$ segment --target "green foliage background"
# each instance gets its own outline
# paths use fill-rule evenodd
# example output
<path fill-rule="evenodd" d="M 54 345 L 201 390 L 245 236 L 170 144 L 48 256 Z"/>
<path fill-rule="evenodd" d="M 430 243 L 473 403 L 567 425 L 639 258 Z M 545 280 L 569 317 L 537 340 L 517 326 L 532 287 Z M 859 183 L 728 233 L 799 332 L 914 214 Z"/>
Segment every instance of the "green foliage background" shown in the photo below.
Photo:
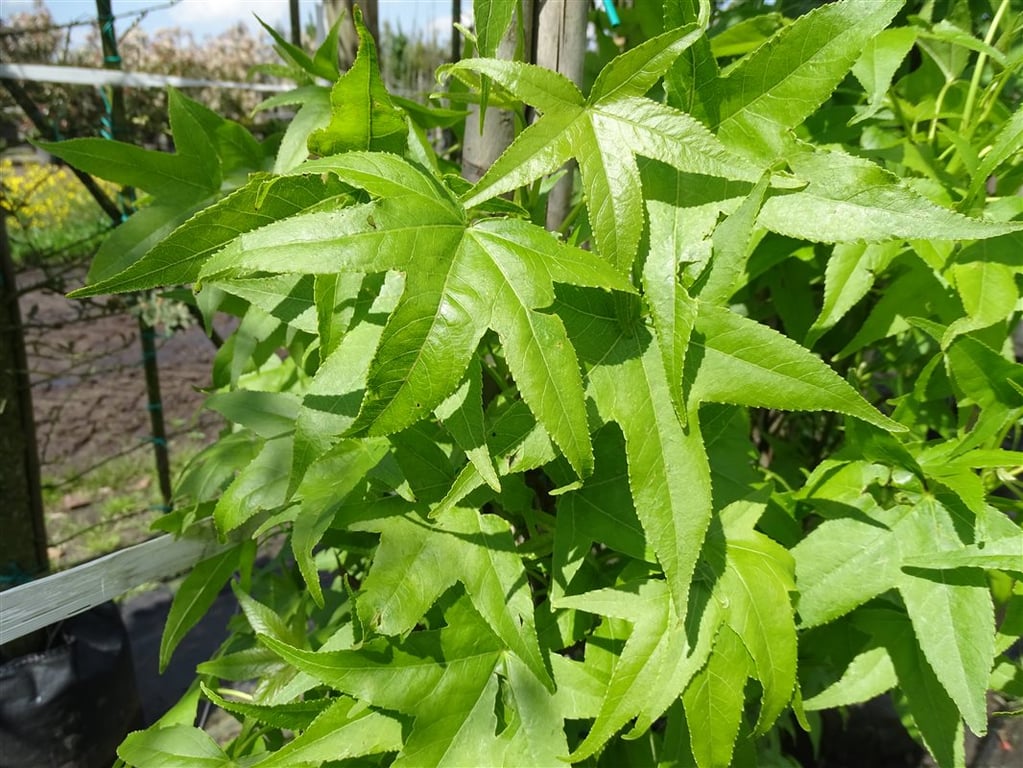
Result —
<path fill-rule="evenodd" d="M 85 138 L 44 147 L 83 169 L 148 192 L 151 203 L 110 237 L 79 296 L 191 283 L 202 312 L 228 311 L 241 321 L 216 361 L 209 404 L 234 424 L 180 479 L 176 509 L 159 527 L 189 536 L 213 529 L 228 547 L 189 574 L 175 600 L 163 641 L 163 663 L 229 580 L 244 608 L 231 636 L 181 707 L 120 747 L 128 765 L 725 765 L 782 764 L 779 730 L 819 728 L 816 713 L 893 691 L 896 705 L 940 766 L 963 765 L 963 730 L 986 731 L 988 689 L 1021 695 L 1021 664 L 1005 655 L 1023 625 L 1023 534 L 1019 525 L 1023 372 L 1010 337 L 1019 320 L 1023 238 L 1020 6 L 1016 2 L 924 3 L 908 11 L 900 0 L 840 0 L 792 18 L 747 2 L 723 13 L 689 0 L 624 16 L 624 51 L 601 35 L 602 64 L 584 93 L 559 74 L 520 62 L 471 57 L 440 73 L 521 117 L 515 141 L 474 187 L 427 141 L 427 129 L 459 126 L 459 112 L 405 102 L 387 94 L 368 33 L 350 71 L 337 73 L 332 37 L 313 56 L 276 40 L 299 86 L 271 103 L 298 107 L 278 148 L 173 91 L 169 99 L 176 151 L 172 156 Z M 578 161 L 581 196 L 559 234 L 541 228 L 547 181 L 570 157 Z M 191 725 L 199 695 L 238 715 L 243 732 L 223 747 Z M 480 41 L 500 36 L 514 2 L 476 2 Z M 256 544 L 283 533 L 288 547 L 268 571 L 253 570 Z M 251 695 L 225 691 L 253 679 Z"/>

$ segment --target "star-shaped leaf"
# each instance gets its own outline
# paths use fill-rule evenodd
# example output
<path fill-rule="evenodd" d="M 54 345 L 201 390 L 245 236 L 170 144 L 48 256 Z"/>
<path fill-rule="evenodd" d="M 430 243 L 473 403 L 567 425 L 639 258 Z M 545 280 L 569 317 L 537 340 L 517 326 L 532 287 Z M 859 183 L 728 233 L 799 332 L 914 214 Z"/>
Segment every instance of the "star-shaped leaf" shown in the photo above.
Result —
<path fill-rule="evenodd" d="M 403 112 L 392 103 L 379 71 L 376 46 L 370 33 L 363 22 L 361 11 L 356 7 L 352 18 L 359 38 L 358 54 L 350 69 L 337 80 L 331 91 L 331 119 L 326 127 L 313 131 L 308 137 L 308 148 L 316 155 L 330 155 L 349 150 L 370 149 L 402 153 L 407 143 L 408 125 Z"/>
<path fill-rule="evenodd" d="M 397 270 L 405 274 L 405 289 L 387 324 L 370 369 L 366 394 L 351 432 L 379 435 L 395 432 L 426 416 L 456 390 L 485 331 L 493 327 L 503 342 L 506 361 L 524 400 L 581 477 L 589 474 L 593 463 L 578 363 L 559 317 L 538 311 L 554 301 L 553 283 L 632 291 L 631 284 L 593 254 L 565 245 L 545 230 L 517 219 L 495 218 L 473 221 L 445 187 L 423 171 L 392 154 L 353 152 L 305 164 L 300 170 L 307 173 L 329 172 L 375 196 L 373 202 L 301 214 L 239 237 L 205 264 L 200 279 L 257 272 L 331 274 L 339 271 L 368 273 Z"/>
<path fill-rule="evenodd" d="M 301 650 L 264 634 L 260 640 L 287 662 L 325 684 L 379 708 L 400 712 L 414 719 L 394 765 L 407 767 L 420 765 L 459 766 L 485 764 L 511 767 L 525 763 L 554 765 L 568 752 L 560 714 L 550 693 L 507 650 L 465 598 L 460 600 L 445 612 L 447 626 L 439 630 L 415 631 L 404 640 L 374 639 L 356 650 L 310 652 Z M 495 712 L 499 698 L 504 705 L 506 726 L 500 733 Z"/>
<path fill-rule="evenodd" d="M 428 523 L 413 514 L 387 518 L 358 525 L 360 529 L 379 531 L 382 535 L 371 569 L 364 582 L 359 603 L 360 616 L 365 624 L 384 634 L 401 635 L 412 630 L 441 594 L 458 581 L 462 582 L 475 608 L 505 645 L 519 657 L 538 679 L 551 684 L 541 657 L 534 627 L 533 608 L 521 560 L 515 552 L 508 525 L 499 517 L 463 508 L 454 508 Z M 449 566 L 458 562 L 457 570 Z"/>
<path fill-rule="evenodd" d="M 689 428 L 684 430 L 671 402 L 661 351 L 647 328 L 639 323 L 628 324 L 619 320 L 612 296 L 593 299 L 564 292 L 567 300 L 556 305 L 587 368 L 588 390 L 602 419 L 617 422 L 624 434 L 630 487 L 635 509 L 649 543 L 664 570 L 677 615 L 684 618 L 690 582 L 711 516 L 710 469 L 696 419 L 689 419 Z"/>
<path fill-rule="evenodd" d="M 581 761 L 593 754 L 630 720 L 637 718 L 629 735 L 640 736 L 669 707 L 707 660 L 714 639 L 722 620 L 722 604 L 704 588 L 694 591 L 694 607 L 684 622 L 674 610 L 674 599 L 663 581 L 649 580 L 641 583 L 631 582 L 614 589 L 603 589 L 564 599 L 564 606 L 626 620 L 632 624 L 632 630 L 608 681 L 599 713 L 588 735 L 571 756 L 572 762 Z"/>
<path fill-rule="evenodd" d="M 721 580 L 720 590 L 727 598 L 726 622 L 743 643 L 753 663 L 753 670 L 763 689 L 760 711 L 756 728 L 756 733 L 765 733 L 774 723 L 790 701 L 796 678 L 797 658 L 796 626 L 789 592 L 794 590 L 792 557 L 786 549 L 751 527 L 747 530 L 730 530 L 726 520 L 726 568 Z M 722 514 L 743 504 L 739 501 Z"/>
<path fill-rule="evenodd" d="M 719 134 L 729 145 L 765 158 L 779 156 L 787 131 L 799 125 L 827 99 L 862 53 L 865 45 L 891 22 L 904 0 L 879 0 L 875 2 L 836 2 L 823 5 L 782 28 L 755 51 L 742 59 L 713 85 L 719 104 Z"/>
<path fill-rule="evenodd" d="M 753 181 L 761 175 L 754 167 L 730 154 L 702 124 L 688 115 L 643 97 L 683 51 L 703 34 L 701 25 L 690 24 L 656 36 L 609 62 L 598 76 L 587 99 L 570 80 L 559 74 L 534 65 L 490 59 L 467 59 L 449 67 L 447 71 L 472 70 L 489 77 L 518 98 L 542 112 L 542 117 L 520 134 L 463 200 L 470 207 L 529 183 L 555 171 L 573 157 L 578 161 L 598 252 L 624 272 L 628 271 L 635 257 L 643 225 L 643 200 L 636 154 L 659 160 L 683 171 Z"/>
<path fill-rule="evenodd" d="M 930 568 L 957 568 L 963 565 L 962 546 L 949 511 L 934 499 L 925 499 L 911 507 L 899 507 L 863 520 L 844 518 L 825 522 L 793 549 L 800 593 L 799 610 L 804 625 L 812 626 L 832 620 L 896 585 L 902 597 L 925 659 L 973 731 L 981 734 L 986 728 L 985 694 L 994 657 L 994 617 L 990 593 L 981 571 L 957 570 L 954 575 Z M 925 562 L 929 569 L 907 566 L 915 562 Z M 941 565 L 944 553 L 948 553 L 948 562 Z"/>

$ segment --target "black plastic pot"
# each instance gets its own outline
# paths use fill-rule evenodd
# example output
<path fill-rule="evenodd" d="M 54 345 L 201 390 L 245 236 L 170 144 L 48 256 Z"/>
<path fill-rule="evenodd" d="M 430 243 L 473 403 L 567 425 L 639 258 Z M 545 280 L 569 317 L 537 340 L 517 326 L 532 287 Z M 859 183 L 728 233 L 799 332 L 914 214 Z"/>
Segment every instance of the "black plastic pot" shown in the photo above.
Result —
<path fill-rule="evenodd" d="M 20 657 L 0 664 L 0 768 L 109 768 L 116 756 L 116 748 L 129 731 L 142 727 L 141 708 L 137 691 L 128 636 L 117 607 L 112 603 L 107 603 L 63 622 L 54 632 L 51 647 L 44 651 Z"/>

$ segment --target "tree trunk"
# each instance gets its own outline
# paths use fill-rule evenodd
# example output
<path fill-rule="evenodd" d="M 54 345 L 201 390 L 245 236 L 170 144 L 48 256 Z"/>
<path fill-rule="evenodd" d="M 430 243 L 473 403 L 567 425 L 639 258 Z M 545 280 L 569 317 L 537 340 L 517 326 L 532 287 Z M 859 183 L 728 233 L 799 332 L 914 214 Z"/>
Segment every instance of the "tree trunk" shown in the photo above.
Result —
<path fill-rule="evenodd" d="M 586 30 L 588 18 L 588 3 L 577 0 L 537 0 L 539 7 L 537 18 L 535 64 L 558 72 L 571 80 L 578 86 L 582 86 L 584 57 L 586 45 Z M 569 173 L 556 184 L 549 194 L 546 223 L 548 229 L 555 230 L 562 224 L 570 209 L 573 186 L 574 162 L 567 166 Z"/>
<path fill-rule="evenodd" d="M 469 105 L 462 148 L 462 175 L 473 184 L 479 179 L 514 139 L 514 116 L 506 111 L 491 107 L 487 109 L 482 133 L 480 127 L 478 105 Z M 533 31 L 533 0 L 523 0 L 498 47 L 496 58 L 515 60 L 517 50 L 530 51 Z M 522 24 L 525 40 L 520 48 L 518 44 L 519 12 L 522 12 Z"/>

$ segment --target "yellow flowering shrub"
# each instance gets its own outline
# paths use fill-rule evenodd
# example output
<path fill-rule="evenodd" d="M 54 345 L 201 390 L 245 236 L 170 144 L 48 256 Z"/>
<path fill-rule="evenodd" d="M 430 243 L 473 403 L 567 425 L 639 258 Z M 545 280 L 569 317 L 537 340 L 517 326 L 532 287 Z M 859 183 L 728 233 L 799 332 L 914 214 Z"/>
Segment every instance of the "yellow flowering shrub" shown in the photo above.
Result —
<path fill-rule="evenodd" d="M 105 215 L 85 188 L 67 167 L 34 162 L 16 162 L 4 158 L 0 162 L 0 188 L 3 207 L 9 216 L 8 231 L 15 260 L 20 262 L 53 256 L 79 256 L 84 249 L 90 252 L 98 243 L 96 236 L 108 228 L 109 223 Z M 115 199 L 119 188 L 107 182 L 98 182 Z"/>

